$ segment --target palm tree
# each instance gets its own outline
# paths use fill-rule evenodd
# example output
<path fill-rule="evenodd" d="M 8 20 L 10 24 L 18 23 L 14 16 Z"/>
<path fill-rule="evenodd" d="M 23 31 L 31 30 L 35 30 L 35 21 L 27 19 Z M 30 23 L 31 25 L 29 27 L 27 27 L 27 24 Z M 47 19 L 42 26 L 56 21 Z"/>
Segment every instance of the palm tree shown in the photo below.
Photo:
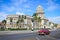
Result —
<path fill-rule="evenodd" d="M 37 22 L 37 13 L 34 13 L 32 17 L 33 17 L 32 22 Z M 32 25 L 35 26 L 36 28 L 36 25 Z M 35 24 L 37 23 L 32 23 Z"/>
<path fill-rule="evenodd" d="M 1 22 L 5 24 L 3 25 L 6 25 L 6 20 L 4 20 Z"/>
<path fill-rule="evenodd" d="M 26 16 L 23 18 L 26 19 Z"/>
<path fill-rule="evenodd" d="M 39 26 L 41 26 L 41 17 L 38 17 Z"/>
<path fill-rule="evenodd" d="M 38 22 L 41 22 L 41 17 L 38 17 Z"/>
<path fill-rule="evenodd" d="M 19 14 L 18 20 L 22 19 L 21 18 L 21 16 Z"/>
<path fill-rule="evenodd" d="M 37 13 L 34 13 L 33 15 L 33 19 L 39 23 L 39 26 L 41 26 L 41 17 L 37 17 Z"/>
<path fill-rule="evenodd" d="M 16 24 L 18 26 L 19 21 L 17 21 Z"/>
<path fill-rule="evenodd" d="M 33 14 L 34 21 L 35 20 L 36 20 L 41 23 L 41 17 L 37 17 L 37 13 Z"/>
<path fill-rule="evenodd" d="M 37 14 L 35 13 L 34 12 L 33 16 L 32 16 L 34 20 L 37 20 Z"/>
<path fill-rule="evenodd" d="M 24 15 L 22 15 L 22 18 L 24 18 Z"/>
<path fill-rule="evenodd" d="M 54 27 L 57 27 L 58 24 L 54 24 Z"/>
<path fill-rule="evenodd" d="M 34 19 L 31 19 L 32 22 L 34 22 Z"/>
<path fill-rule="evenodd" d="M 51 24 L 51 22 L 49 22 L 49 27 Z"/>
<path fill-rule="evenodd" d="M 18 22 L 17 20 L 16 24 L 19 28 L 21 25 L 20 26 L 21 21 L 19 20 L 21 20 L 21 16 L 19 14 L 18 18 Z"/>
<path fill-rule="evenodd" d="M 14 18 L 10 17 L 10 25 L 13 26 L 13 19 Z"/>
<path fill-rule="evenodd" d="M 21 21 L 22 26 L 24 26 L 24 15 L 22 15 L 22 17 L 20 21 Z"/>
<path fill-rule="evenodd" d="M 17 23 L 16 21 L 17 26 L 21 28 L 21 23 L 22 25 L 24 21 L 23 18 L 24 18 L 23 15 L 21 19 L 21 16 L 19 15 Z"/>
<path fill-rule="evenodd" d="M 26 21 L 27 23 L 27 18 L 28 17 L 24 16 L 24 24 L 25 28 L 27 28 L 27 24 Z"/>
<path fill-rule="evenodd" d="M 37 13 L 34 13 L 33 16 L 37 16 Z"/>
<path fill-rule="evenodd" d="M 2 21 L 3 25 L 4 30 L 6 27 L 6 20 L 4 20 Z"/>
<path fill-rule="evenodd" d="M 19 28 L 21 25 L 20 23 L 22 22 L 19 20 L 16 22 L 16 24 Z"/>
<path fill-rule="evenodd" d="M 33 15 L 34 20 L 37 20 L 37 14 L 35 12 Z"/>

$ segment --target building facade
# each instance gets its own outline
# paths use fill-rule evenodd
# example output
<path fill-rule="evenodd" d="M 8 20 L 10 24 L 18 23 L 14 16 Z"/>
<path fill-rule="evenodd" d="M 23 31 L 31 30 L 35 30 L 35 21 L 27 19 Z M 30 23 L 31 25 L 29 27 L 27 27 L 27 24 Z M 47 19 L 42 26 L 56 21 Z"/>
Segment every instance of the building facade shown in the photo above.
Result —
<path fill-rule="evenodd" d="M 31 22 L 32 17 L 23 15 L 12 15 L 8 15 L 6 19 L 7 20 L 6 27 L 7 28 L 25 28 L 29 27 L 29 29 L 32 25 L 32 20 Z M 17 21 L 20 20 L 20 22 L 17 26 Z M 22 19 L 24 20 L 22 22 L 21 18 Z M 11 23 L 11 19 L 12 17 L 12 21 Z M 18 17 L 20 16 L 20 18 Z M 23 16 L 24 17 L 22 17 L 22 16 Z M 25 17 L 26 17 L 26 18 L 25 19 Z"/>

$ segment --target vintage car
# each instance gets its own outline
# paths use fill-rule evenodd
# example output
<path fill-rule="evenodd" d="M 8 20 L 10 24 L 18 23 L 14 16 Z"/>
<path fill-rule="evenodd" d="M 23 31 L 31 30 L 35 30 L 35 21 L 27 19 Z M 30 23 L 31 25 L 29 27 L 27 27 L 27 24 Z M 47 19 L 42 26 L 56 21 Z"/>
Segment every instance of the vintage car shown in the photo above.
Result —
<path fill-rule="evenodd" d="M 51 32 L 47 29 L 43 28 L 39 30 L 38 29 L 38 34 L 41 35 L 49 35 L 50 33 Z"/>

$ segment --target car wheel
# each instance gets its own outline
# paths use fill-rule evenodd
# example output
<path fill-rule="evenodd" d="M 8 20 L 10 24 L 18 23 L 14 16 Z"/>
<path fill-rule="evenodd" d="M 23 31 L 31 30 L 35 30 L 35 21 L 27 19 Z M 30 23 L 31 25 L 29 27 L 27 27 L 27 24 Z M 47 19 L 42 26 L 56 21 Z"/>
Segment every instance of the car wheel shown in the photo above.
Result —
<path fill-rule="evenodd" d="M 44 36 L 46 34 L 40 34 Z"/>
<path fill-rule="evenodd" d="M 38 35 L 40 35 L 39 33 Z"/>

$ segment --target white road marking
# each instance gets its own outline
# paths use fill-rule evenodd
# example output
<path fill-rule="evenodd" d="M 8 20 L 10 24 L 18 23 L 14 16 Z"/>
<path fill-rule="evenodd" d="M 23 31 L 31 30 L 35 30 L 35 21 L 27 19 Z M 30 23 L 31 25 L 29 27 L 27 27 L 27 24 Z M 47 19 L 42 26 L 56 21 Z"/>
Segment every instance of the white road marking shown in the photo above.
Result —
<path fill-rule="evenodd" d="M 37 37 L 36 38 L 37 40 L 41 40 Z"/>

